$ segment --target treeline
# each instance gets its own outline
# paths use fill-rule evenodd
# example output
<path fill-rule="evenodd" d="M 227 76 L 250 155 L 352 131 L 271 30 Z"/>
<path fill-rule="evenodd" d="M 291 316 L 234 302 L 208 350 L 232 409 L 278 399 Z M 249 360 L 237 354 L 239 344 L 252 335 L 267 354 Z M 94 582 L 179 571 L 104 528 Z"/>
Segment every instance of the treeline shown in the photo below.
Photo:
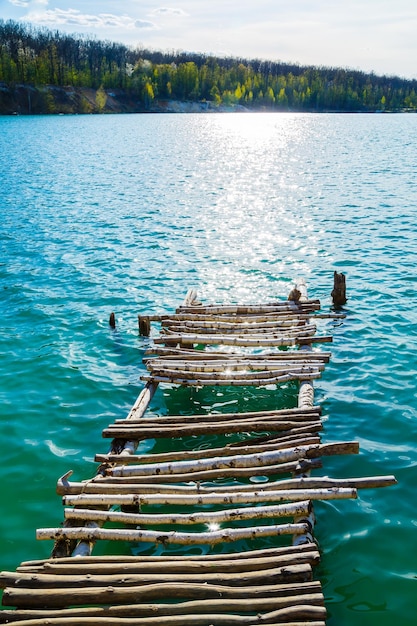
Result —
<path fill-rule="evenodd" d="M 181 52 L 161 52 L 128 47 L 123 44 L 54 32 L 11 21 L 0 21 L 0 83 L 8 87 L 19 85 L 69 87 L 86 87 L 98 90 L 121 90 L 141 103 L 145 109 L 152 107 L 154 101 L 167 99 L 203 102 L 211 102 L 213 106 L 226 105 L 242 105 L 251 109 L 306 111 L 335 111 L 358 112 L 417 110 L 417 81 L 341 69 L 233 58 L 218 58 L 206 55 Z"/>

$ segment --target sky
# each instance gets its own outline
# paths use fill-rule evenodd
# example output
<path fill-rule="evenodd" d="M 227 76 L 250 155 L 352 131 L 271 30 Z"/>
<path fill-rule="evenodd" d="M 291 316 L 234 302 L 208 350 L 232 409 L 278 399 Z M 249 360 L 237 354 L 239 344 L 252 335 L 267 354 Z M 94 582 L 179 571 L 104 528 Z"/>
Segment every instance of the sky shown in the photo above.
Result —
<path fill-rule="evenodd" d="M 172 0 L 0 0 L 0 20 L 14 19 L 73 34 L 84 34 L 97 38 L 155 50 L 196 52 L 249 59 L 261 59 L 320 66 L 339 67 L 417 79 L 417 0 Z"/>

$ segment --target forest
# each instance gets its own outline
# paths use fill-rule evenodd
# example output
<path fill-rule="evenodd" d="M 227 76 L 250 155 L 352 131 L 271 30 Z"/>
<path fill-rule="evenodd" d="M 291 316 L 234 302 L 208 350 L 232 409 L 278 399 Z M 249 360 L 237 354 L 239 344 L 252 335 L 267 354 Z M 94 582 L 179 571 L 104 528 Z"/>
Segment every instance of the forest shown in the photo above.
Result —
<path fill-rule="evenodd" d="M 94 98 L 73 100 L 73 112 L 105 112 L 108 95 L 124 97 L 132 110 L 151 111 L 158 102 L 169 100 L 210 104 L 210 108 L 242 106 L 250 110 L 325 112 L 378 112 L 417 111 L 417 81 L 341 68 L 308 66 L 256 59 L 226 58 L 181 51 L 154 51 L 80 35 L 71 35 L 17 22 L 0 20 L 0 112 L 11 112 L 16 101 L 16 94 L 24 87 L 32 94 L 28 109 L 21 111 L 32 113 L 57 113 L 62 107 L 54 96 L 54 89 L 63 88 L 75 94 L 79 88 L 93 90 Z"/>

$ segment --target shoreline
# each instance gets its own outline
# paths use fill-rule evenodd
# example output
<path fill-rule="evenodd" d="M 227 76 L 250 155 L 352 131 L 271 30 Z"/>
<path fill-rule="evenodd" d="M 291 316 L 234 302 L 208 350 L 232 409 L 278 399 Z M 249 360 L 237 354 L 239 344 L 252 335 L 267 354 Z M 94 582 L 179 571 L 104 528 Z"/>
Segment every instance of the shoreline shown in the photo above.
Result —
<path fill-rule="evenodd" d="M 79 114 L 166 113 L 178 114 L 191 113 L 226 113 L 233 112 L 246 113 L 250 112 L 331 113 L 416 113 L 416 109 L 382 110 L 358 110 L 300 109 L 272 107 L 258 107 L 250 108 L 237 104 L 231 105 L 223 104 L 217 105 L 209 101 L 154 100 L 146 105 L 136 97 L 120 89 L 96 90 L 92 88 L 67 86 L 61 87 L 46 85 L 35 87 L 31 85 L 19 84 L 12 86 L 0 82 L 0 115 L 5 116 L 30 115 L 70 115 Z"/>

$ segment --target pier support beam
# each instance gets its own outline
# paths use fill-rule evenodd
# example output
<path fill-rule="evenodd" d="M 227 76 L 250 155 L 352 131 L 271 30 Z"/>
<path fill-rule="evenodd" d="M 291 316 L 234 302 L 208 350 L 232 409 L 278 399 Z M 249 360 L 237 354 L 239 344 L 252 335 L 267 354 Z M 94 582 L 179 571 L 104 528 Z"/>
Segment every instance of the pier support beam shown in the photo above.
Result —
<path fill-rule="evenodd" d="M 293 545 L 297 545 L 311 543 L 315 543 L 313 532 L 315 523 L 315 514 L 311 503 L 310 511 L 307 516 L 294 517 L 294 523 L 299 523 L 306 524 L 308 529 L 304 534 L 294 535 L 293 541 Z M 298 408 L 303 409 L 308 409 L 314 407 L 314 386 L 312 380 L 301 380 L 300 383 L 298 397 Z M 299 279 L 290 293 L 288 299 L 295 299 L 300 302 L 308 300 L 307 287 L 304 279 Z M 294 472 L 293 477 L 310 477 L 310 471 L 308 470 L 305 472 Z M 312 352 L 312 344 L 307 344 L 300 347 L 300 351 L 307 352 Z"/>
<path fill-rule="evenodd" d="M 345 275 L 341 273 L 337 273 L 335 270 L 334 275 L 334 286 L 331 294 L 333 301 L 334 306 L 341 306 L 347 303 L 346 293 L 346 282 Z"/>

